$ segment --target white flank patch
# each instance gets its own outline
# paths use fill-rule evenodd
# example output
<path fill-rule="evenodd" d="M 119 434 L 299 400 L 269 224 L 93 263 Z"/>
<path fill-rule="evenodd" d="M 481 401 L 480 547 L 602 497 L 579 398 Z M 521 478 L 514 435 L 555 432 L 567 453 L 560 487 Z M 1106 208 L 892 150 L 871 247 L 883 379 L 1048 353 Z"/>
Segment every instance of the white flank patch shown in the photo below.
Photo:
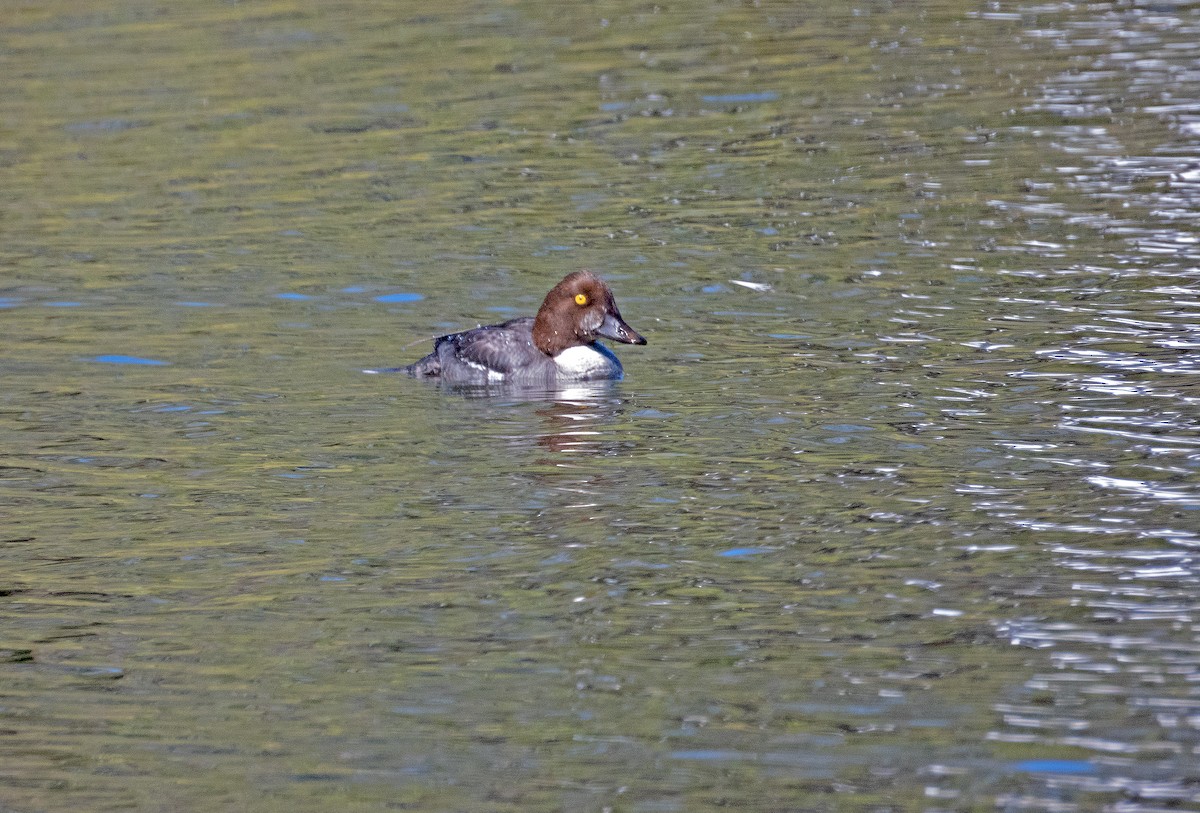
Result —
<path fill-rule="evenodd" d="M 577 379 L 621 378 L 621 367 L 615 356 L 600 345 L 595 346 L 579 346 L 568 348 L 553 358 L 561 375 L 566 378 Z"/>
<path fill-rule="evenodd" d="M 505 375 L 501 372 L 495 370 L 477 362 L 464 359 L 463 360 L 470 368 L 487 372 L 487 383 L 498 383 L 505 380 Z"/>

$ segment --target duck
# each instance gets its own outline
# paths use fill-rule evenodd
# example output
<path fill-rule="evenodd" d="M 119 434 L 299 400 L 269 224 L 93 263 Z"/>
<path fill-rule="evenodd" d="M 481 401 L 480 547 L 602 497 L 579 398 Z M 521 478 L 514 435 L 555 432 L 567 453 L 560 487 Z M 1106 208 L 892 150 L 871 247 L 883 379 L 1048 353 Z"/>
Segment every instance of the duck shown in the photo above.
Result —
<path fill-rule="evenodd" d="M 480 385 L 513 384 L 525 386 L 548 386 L 585 381 L 622 380 L 625 371 L 614 352 L 597 342 L 601 338 L 625 344 L 646 345 L 648 341 L 623 319 L 608 283 L 589 270 L 570 272 L 548 292 L 535 316 L 521 317 L 435 338 L 433 352 L 415 362 L 392 370 L 417 378 L 434 379 L 453 385 Z"/>

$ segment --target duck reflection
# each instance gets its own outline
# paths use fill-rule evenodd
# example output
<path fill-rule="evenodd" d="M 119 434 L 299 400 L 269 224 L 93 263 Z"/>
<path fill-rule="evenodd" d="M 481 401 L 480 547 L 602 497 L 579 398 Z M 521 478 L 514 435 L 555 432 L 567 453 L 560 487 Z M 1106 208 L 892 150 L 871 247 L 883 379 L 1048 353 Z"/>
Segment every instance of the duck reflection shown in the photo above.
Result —
<path fill-rule="evenodd" d="M 536 444 L 555 453 L 591 453 L 602 454 L 612 451 L 612 443 L 606 443 L 605 426 L 621 413 L 628 401 L 615 381 L 600 381 L 578 382 L 551 388 L 514 385 L 462 386 L 443 385 L 441 389 L 470 400 L 486 399 L 500 406 L 531 405 L 533 413 L 543 419 L 547 430 L 536 435 Z M 535 438 L 522 438 L 527 443 Z"/>

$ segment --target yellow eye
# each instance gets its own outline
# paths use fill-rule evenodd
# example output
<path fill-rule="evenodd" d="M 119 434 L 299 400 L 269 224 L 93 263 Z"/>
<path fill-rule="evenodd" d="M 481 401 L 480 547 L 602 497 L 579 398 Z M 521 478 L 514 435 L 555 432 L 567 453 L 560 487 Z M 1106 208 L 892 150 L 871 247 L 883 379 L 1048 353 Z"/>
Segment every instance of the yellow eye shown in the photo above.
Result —
<path fill-rule="evenodd" d="M 582 306 L 587 305 L 589 300 L 586 294 L 582 293 L 575 294 L 574 300 L 577 305 Z"/>

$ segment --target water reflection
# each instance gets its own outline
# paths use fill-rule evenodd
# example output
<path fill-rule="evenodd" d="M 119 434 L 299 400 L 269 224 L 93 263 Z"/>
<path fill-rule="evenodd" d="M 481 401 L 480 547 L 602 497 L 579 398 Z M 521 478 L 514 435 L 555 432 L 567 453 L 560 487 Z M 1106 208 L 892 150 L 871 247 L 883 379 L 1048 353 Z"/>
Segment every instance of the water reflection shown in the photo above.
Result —
<path fill-rule="evenodd" d="M 460 397 L 466 399 L 491 399 L 501 405 L 512 406 L 527 403 L 552 403 L 585 407 L 620 400 L 617 382 L 610 380 L 569 382 L 551 388 L 502 382 L 477 385 L 440 382 L 436 379 L 410 379 L 404 376 L 399 376 L 402 386 L 416 386 L 427 387 L 444 393 L 451 397 Z"/>

